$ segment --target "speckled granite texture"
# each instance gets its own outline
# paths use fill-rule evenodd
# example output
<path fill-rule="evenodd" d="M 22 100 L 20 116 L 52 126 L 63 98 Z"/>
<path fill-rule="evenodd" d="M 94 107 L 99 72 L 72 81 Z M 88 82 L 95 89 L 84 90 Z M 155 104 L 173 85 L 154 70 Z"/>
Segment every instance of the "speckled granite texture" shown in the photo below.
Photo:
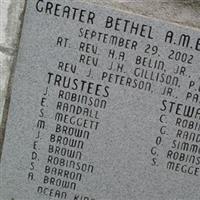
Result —
<path fill-rule="evenodd" d="M 0 149 L 2 148 L 3 138 L 4 131 L 7 117 L 7 112 L 9 105 L 9 90 L 11 83 L 9 84 L 10 77 L 14 69 L 14 65 L 16 57 L 22 23 L 25 4 L 25 0 L 2 0 L 0 3 Z M 200 26 L 200 0 L 100 0 L 82 0 L 82 1 L 105 5 L 116 8 L 126 11 L 156 18 L 177 23 L 182 24 L 188 26 L 199 28 Z"/>

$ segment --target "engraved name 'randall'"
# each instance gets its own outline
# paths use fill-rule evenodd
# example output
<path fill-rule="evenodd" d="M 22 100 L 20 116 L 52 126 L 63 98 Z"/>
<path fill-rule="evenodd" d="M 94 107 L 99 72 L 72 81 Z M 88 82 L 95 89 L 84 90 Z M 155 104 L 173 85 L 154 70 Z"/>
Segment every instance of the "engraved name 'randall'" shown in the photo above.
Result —
<path fill-rule="evenodd" d="M 59 101 L 58 103 L 57 101 L 57 104 L 56 109 L 62 111 L 69 113 L 72 113 L 73 114 L 86 116 L 92 118 L 99 119 L 99 111 L 97 110 L 91 109 L 84 107 L 79 106 L 72 104 L 67 103 Z"/>

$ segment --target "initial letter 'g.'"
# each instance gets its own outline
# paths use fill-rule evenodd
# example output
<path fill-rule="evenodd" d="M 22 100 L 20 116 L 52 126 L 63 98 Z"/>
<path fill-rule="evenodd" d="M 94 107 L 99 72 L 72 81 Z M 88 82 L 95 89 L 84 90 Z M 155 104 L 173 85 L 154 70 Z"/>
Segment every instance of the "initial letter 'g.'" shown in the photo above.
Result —
<path fill-rule="evenodd" d="M 43 3 L 43 0 L 38 0 L 36 4 L 36 9 L 38 12 L 42 12 L 44 8 L 43 7 L 43 6 L 38 5 L 41 3 Z"/>

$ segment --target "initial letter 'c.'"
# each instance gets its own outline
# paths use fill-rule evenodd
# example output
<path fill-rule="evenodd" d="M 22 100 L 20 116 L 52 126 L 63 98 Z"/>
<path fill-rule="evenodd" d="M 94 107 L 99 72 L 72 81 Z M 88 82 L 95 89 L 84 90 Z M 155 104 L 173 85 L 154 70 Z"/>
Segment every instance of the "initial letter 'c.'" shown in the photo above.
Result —
<path fill-rule="evenodd" d="M 43 0 L 38 0 L 38 2 L 36 4 L 36 9 L 38 12 L 42 12 L 44 8 L 41 6 L 40 8 L 39 3 L 44 3 Z"/>

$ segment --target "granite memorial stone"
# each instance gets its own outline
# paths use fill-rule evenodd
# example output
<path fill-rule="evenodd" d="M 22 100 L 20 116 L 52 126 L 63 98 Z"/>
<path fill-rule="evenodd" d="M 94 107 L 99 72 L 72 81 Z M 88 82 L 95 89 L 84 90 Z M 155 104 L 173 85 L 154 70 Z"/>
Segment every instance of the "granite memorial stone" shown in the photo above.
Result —
<path fill-rule="evenodd" d="M 200 175 L 200 33 L 198 29 L 192 29 L 173 24 L 96 5 L 64 0 L 57 1 L 49 0 L 28 0 L 17 62 L 15 69 L 14 79 L 4 145 L 0 168 L 0 200 L 45 200 L 49 199 L 84 200 L 200 200 Z"/>

